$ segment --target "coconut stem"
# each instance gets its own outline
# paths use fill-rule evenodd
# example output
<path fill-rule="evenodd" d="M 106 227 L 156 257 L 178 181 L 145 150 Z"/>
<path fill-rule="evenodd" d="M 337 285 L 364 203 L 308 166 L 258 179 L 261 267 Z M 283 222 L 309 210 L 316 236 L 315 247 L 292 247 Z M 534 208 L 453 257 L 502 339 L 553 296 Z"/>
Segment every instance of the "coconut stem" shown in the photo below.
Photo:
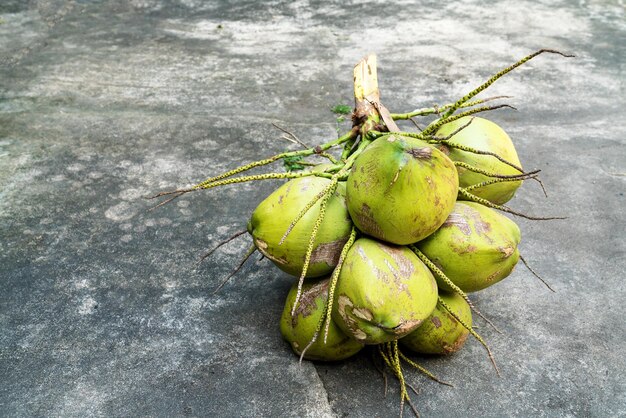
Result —
<path fill-rule="evenodd" d="M 368 131 L 380 122 L 380 116 L 375 104 L 380 103 L 380 96 L 377 77 L 377 58 L 375 54 L 370 54 L 362 59 L 354 68 L 353 72 L 355 105 L 354 118 L 355 122 L 361 125 L 360 130 L 361 137 L 365 137 Z"/>

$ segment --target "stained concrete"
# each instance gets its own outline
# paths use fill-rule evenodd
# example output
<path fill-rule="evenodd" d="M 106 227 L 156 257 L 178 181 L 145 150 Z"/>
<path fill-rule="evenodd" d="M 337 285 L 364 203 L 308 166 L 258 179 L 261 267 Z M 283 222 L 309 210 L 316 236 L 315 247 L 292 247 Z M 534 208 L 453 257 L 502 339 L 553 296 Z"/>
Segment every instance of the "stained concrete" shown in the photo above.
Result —
<path fill-rule="evenodd" d="M 280 337 L 278 321 L 291 279 L 264 260 L 251 262 L 215 296 L 210 295 L 250 245 L 246 240 L 235 241 L 195 268 L 198 257 L 216 242 L 243 228 L 253 207 L 279 183 L 268 182 L 235 186 L 188 196 L 152 212 L 146 195 L 200 181 L 205 177 L 294 146 L 282 140 L 272 122 L 289 129 L 311 145 L 334 137 L 349 124 L 337 123 L 330 107 L 351 102 L 351 68 L 366 52 L 377 52 L 382 101 L 394 112 L 453 101 L 498 70 L 540 46 L 577 54 L 575 59 L 543 55 L 490 87 L 490 95 L 507 94 L 518 111 L 502 110 L 489 115 L 512 135 L 526 168 L 540 168 L 550 198 L 544 198 L 536 184 L 526 184 L 511 204 L 517 210 L 538 215 L 566 215 L 566 221 L 536 222 L 517 220 L 523 231 L 522 253 L 556 290 L 553 294 L 521 266 L 505 281 L 474 296 L 475 304 L 500 327 L 502 335 L 477 320 L 500 365 L 502 376 L 497 378 L 480 344 L 471 340 L 461 352 L 448 358 L 418 358 L 422 364 L 456 387 L 443 387 L 411 371 L 407 379 L 422 391 L 412 398 L 423 416 L 626 416 L 626 371 L 624 310 L 625 230 L 624 207 L 626 22 L 623 1 L 550 1 L 380 2 L 132 0 L 128 1 L 3 1 L 0 5 L 0 412 L 4 416 L 392 416 L 398 413 L 398 386 L 390 378 L 388 397 L 368 351 L 346 362 L 330 365 L 298 361 Z"/>

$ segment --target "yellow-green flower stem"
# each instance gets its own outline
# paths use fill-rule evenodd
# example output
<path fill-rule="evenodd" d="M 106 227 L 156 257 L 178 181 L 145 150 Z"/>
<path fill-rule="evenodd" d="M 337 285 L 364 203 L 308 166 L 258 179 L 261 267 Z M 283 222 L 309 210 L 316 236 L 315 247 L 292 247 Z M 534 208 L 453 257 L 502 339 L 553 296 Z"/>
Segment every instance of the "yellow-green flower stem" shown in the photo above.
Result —
<path fill-rule="evenodd" d="M 504 104 L 501 105 L 477 107 L 455 115 L 440 118 L 436 120 L 432 123 L 420 133 L 411 133 L 407 136 L 412 136 L 421 139 L 427 139 L 442 126 L 453 121 L 460 119 L 464 117 L 473 115 L 479 113 L 498 109 L 506 107 L 513 108 L 512 106 Z"/>
<path fill-rule="evenodd" d="M 516 211 L 512 209 L 507 206 L 495 204 L 488 200 L 480 197 L 473 194 L 468 191 L 469 188 L 459 188 L 458 193 L 466 200 L 468 200 L 485 205 L 485 206 L 505 212 L 531 220 L 551 220 L 566 219 L 566 217 L 536 217 L 527 215 Z"/>
<path fill-rule="evenodd" d="M 497 154 L 492 152 L 479 150 L 474 148 L 451 142 L 449 140 L 450 135 L 444 138 L 439 138 L 427 135 L 426 136 L 422 135 L 424 133 L 404 132 L 399 132 L 396 134 L 411 137 L 423 140 L 430 144 L 435 144 L 444 145 L 448 147 L 476 154 L 491 156 L 519 171 L 521 174 L 525 174 L 522 168 L 506 160 Z M 385 132 L 375 131 L 370 131 L 368 134 L 372 141 L 381 136 L 389 134 Z M 469 124 L 467 124 L 452 133 L 456 133 Z"/>
<path fill-rule="evenodd" d="M 292 221 L 285 232 L 281 238 L 278 245 L 282 245 L 288 236 L 296 225 L 309 210 L 316 204 L 318 200 L 329 194 L 334 192 L 338 183 L 332 182 L 327 186 L 305 205 L 305 206 L 296 216 Z"/>
<path fill-rule="evenodd" d="M 325 312 L 324 344 L 326 344 L 330 327 L 332 308 L 334 301 L 334 295 L 340 272 L 347 254 L 356 238 L 356 230 L 353 226 L 348 240 L 342 249 L 338 263 L 333 272 L 331 278 L 328 293 L 327 304 L 325 310 Z"/>
<path fill-rule="evenodd" d="M 344 167 L 331 177 L 331 182 L 325 189 L 326 193 L 321 196 L 320 212 L 312 229 L 303 266 L 302 272 L 299 279 L 298 288 L 294 302 L 292 312 L 292 316 L 294 315 L 300 299 L 303 284 L 307 273 L 311 258 L 315 241 L 318 231 L 325 216 L 327 202 L 336 189 L 339 179 L 348 174 L 349 171 L 357 158 L 360 154 L 369 144 L 369 140 L 363 140 L 358 148 L 346 161 Z M 317 198 L 318 194 L 314 199 Z"/>
<path fill-rule="evenodd" d="M 323 152 L 356 137 L 357 132 L 353 129 L 337 139 L 315 147 L 303 150 L 286 152 L 278 154 L 263 160 L 256 161 L 221 174 L 217 176 L 211 177 L 195 185 L 192 189 L 203 189 L 205 185 L 249 170 L 253 168 L 263 166 L 274 162 L 278 160 L 290 157 L 305 157 L 317 154 L 317 155 L 326 154 Z M 336 159 L 332 164 L 337 164 Z"/>
<path fill-rule="evenodd" d="M 337 178 L 332 178 L 331 186 L 328 193 L 323 196 L 321 202 L 319 210 L 319 214 L 312 229 L 302 270 L 298 283 L 298 287 L 291 314 L 294 316 L 302 293 L 302 288 L 310 262 L 317 233 L 325 216 L 327 203 L 334 191 L 337 185 Z"/>
<path fill-rule="evenodd" d="M 209 189 L 226 185 L 252 181 L 272 179 L 291 179 L 311 176 L 315 176 L 328 178 L 332 178 L 333 175 L 329 173 L 321 173 L 309 171 L 301 171 L 297 172 L 275 173 L 270 173 L 246 176 L 222 180 L 211 183 L 209 183 L 199 187 L 194 187 L 190 189 L 185 189 L 190 191 L 196 189 Z"/>
<path fill-rule="evenodd" d="M 454 386 L 447 382 L 443 381 L 438 378 L 431 372 L 425 368 L 409 358 L 405 355 L 399 350 L 398 350 L 400 358 L 410 365 L 412 367 L 416 369 L 420 372 L 438 383 L 452 387 Z"/>
<path fill-rule="evenodd" d="M 392 113 L 391 115 L 392 119 L 397 120 L 408 120 L 414 117 L 421 116 L 425 116 L 435 114 L 439 114 L 444 111 L 445 111 L 454 106 L 454 103 L 450 103 L 442 106 L 433 106 L 435 107 L 417 109 L 411 112 L 405 113 Z M 493 97 L 467 102 L 460 106 L 460 108 L 466 108 L 485 103 L 491 101 L 504 98 L 510 98 L 510 96 L 495 96 Z"/>
<path fill-rule="evenodd" d="M 515 164 L 508 161 L 497 154 L 492 152 L 479 150 L 474 148 L 450 142 L 451 141 L 445 140 L 427 139 L 427 142 L 433 144 L 439 144 L 464 151 L 476 154 L 492 156 L 505 164 L 508 165 L 522 173 L 524 172 L 523 169 Z"/>
<path fill-rule="evenodd" d="M 500 333 L 497 327 L 476 308 L 471 301 L 466 293 L 463 291 L 447 277 L 447 275 L 440 269 L 424 254 L 414 245 L 409 245 L 409 247 L 418 257 L 431 271 L 434 274 L 438 277 L 450 287 L 454 292 L 460 296 L 467 302 L 471 309 L 491 326 L 498 332 Z"/>
<path fill-rule="evenodd" d="M 545 49 L 541 49 L 523 58 L 514 64 L 502 70 L 491 77 L 484 83 L 461 98 L 450 107 L 443 116 L 442 119 L 448 118 L 452 114 L 465 103 L 478 94 L 493 84 L 493 83 L 506 74 L 535 57 L 543 53 L 552 53 L 561 55 L 565 57 L 573 57 L 573 55 L 565 54 L 555 50 Z"/>
<path fill-rule="evenodd" d="M 332 175 L 327 172 L 317 173 L 312 173 L 308 171 L 304 171 L 297 173 L 273 173 L 251 176 L 245 176 L 234 179 L 224 180 L 229 177 L 249 170 L 258 167 L 264 166 L 285 158 L 294 157 L 306 157 L 314 155 L 321 155 L 327 157 L 333 157 L 325 151 L 349 141 L 357 136 L 359 131 L 358 126 L 342 136 L 334 140 L 315 147 L 303 150 L 286 152 L 261 160 L 250 163 L 239 167 L 216 176 L 211 177 L 189 188 L 163 192 L 157 194 L 151 198 L 173 195 L 173 196 L 155 206 L 153 210 L 167 203 L 188 192 L 242 182 L 269 179 L 279 179 L 296 178 L 311 175 L 330 178 Z M 335 164 L 339 164 L 335 158 L 329 158 Z"/>
<path fill-rule="evenodd" d="M 296 216 L 290 224 L 278 244 L 282 245 L 287 237 L 296 225 L 302 218 L 317 202 L 320 199 L 324 196 L 335 191 L 336 186 L 336 182 L 331 182 L 328 186 L 315 196 L 305 206 Z M 341 169 L 337 173 L 330 177 L 331 179 L 335 176 L 337 176 L 338 181 L 345 180 L 348 174 L 348 172 L 356 158 L 369 143 L 369 141 L 364 144 L 361 144 L 361 148 L 350 157 L 343 166 L 336 166 Z M 333 170 L 337 168 L 333 168 Z"/>
<path fill-rule="evenodd" d="M 470 334 L 480 342 L 486 350 L 488 354 L 488 356 L 494 367 L 498 376 L 500 376 L 500 372 L 493 355 L 489 347 L 482 337 L 470 326 L 457 315 L 445 302 L 440 296 L 439 298 L 439 302 L 448 312 L 458 322 L 465 328 L 470 332 Z"/>
<path fill-rule="evenodd" d="M 541 170 L 536 170 L 529 172 L 524 172 L 519 174 L 505 175 L 500 174 L 481 169 L 477 167 L 471 165 L 464 162 L 457 161 L 453 161 L 454 165 L 468 170 L 477 173 L 482 174 L 488 177 L 493 177 L 499 180 L 494 182 L 489 181 L 489 184 L 491 184 L 503 181 L 515 181 L 527 179 L 533 176 L 538 174 Z M 481 183 L 480 185 L 473 185 L 465 189 L 470 191 L 470 188 L 475 188 L 482 187 L 486 185 Z"/>
<path fill-rule="evenodd" d="M 489 180 L 469 186 L 463 189 L 467 192 L 469 192 L 478 188 L 501 182 L 526 180 L 529 179 L 538 182 L 545 196 L 547 197 L 547 193 L 541 180 L 539 179 L 538 174 L 541 170 L 535 170 L 528 172 L 512 175 L 500 175 L 482 170 L 472 166 L 465 163 L 455 161 L 454 164 L 472 171 L 482 174 L 489 177 L 495 177 L 497 180 Z"/>
<path fill-rule="evenodd" d="M 405 381 L 400 362 L 400 354 L 397 341 L 390 342 L 377 345 L 379 355 L 383 360 L 386 365 L 393 373 L 399 381 L 401 392 L 400 417 L 403 417 L 403 410 L 405 401 L 409 404 L 415 416 L 419 418 L 419 413 L 413 404 L 406 389 L 407 386 L 413 390 L 417 395 L 418 391 Z"/>
<path fill-rule="evenodd" d="M 469 192 L 476 189 L 498 183 L 523 180 L 535 178 L 536 173 L 538 170 L 532 173 L 534 174 L 527 173 L 521 174 L 514 177 L 506 177 L 492 176 L 496 178 L 477 183 L 467 187 L 463 188 L 466 192 Z"/>
<path fill-rule="evenodd" d="M 331 320 L 331 313 L 333 304 L 334 294 L 340 271 L 348 251 L 356 239 L 356 229 L 353 227 L 348 241 L 344 245 L 340 257 L 331 277 L 326 304 L 318 322 L 316 329 L 312 338 L 307 345 L 301 352 L 300 361 L 301 362 L 307 350 L 316 342 L 323 327 L 326 323 L 324 334 L 324 344 L 326 344 Z"/>
<path fill-rule="evenodd" d="M 397 374 L 400 382 L 401 390 L 400 416 L 403 417 L 403 408 L 405 399 L 410 400 L 408 393 L 406 389 L 406 385 L 404 377 L 402 371 L 399 358 L 399 354 L 398 343 L 396 339 L 388 344 L 391 349 L 393 356 L 393 360 L 394 366 L 397 370 Z"/>
<path fill-rule="evenodd" d="M 270 173 L 255 175 L 245 176 L 227 179 L 204 184 L 201 186 L 197 185 L 186 189 L 179 189 L 172 191 L 162 192 L 152 197 L 154 198 L 171 195 L 171 197 L 152 208 L 155 209 L 168 203 L 186 193 L 202 189 L 209 189 L 222 186 L 252 181 L 274 179 L 291 179 L 309 176 L 315 176 L 327 178 L 332 178 L 334 174 L 322 172 L 315 172 L 308 170 L 303 171 L 280 173 Z"/>

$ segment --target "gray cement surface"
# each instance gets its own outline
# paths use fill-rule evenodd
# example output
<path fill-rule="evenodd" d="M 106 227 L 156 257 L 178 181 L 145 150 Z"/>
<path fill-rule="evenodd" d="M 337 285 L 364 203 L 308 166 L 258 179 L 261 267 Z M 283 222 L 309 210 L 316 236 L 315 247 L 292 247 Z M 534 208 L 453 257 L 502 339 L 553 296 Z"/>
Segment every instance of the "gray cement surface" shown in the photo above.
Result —
<path fill-rule="evenodd" d="M 382 101 L 394 112 L 453 101 L 503 67 L 538 48 L 549 47 L 578 55 L 575 59 L 543 55 L 493 85 L 485 95 L 507 94 L 518 111 L 500 110 L 489 115 L 512 135 L 526 168 L 540 168 L 550 197 L 545 200 L 536 184 L 527 183 L 510 204 L 518 210 L 539 215 L 566 215 L 568 220 L 545 222 L 518 220 L 523 232 L 522 253 L 556 290 L 553 294 L 521 266 L 506 281 L 474 295 L 475 304 L 503 330 L 501 335 L 477 320 L 499 363 L 503 377 L 497 378 L 481 346 L 475 340 L 451 358 L 420 357 L 419 362 L 456 387 L 443 387 L 410 370 L 408 380 L 421 389 L 413 398 L 423 417 L 506 416 L 585 417 L 626 416 L 626 328 L 624 318 L 626 135 L 625 112 L 626 18 L 623 0 L 555 1 L 522 0 L 446 2 L 424 1 L 202 1 L 196 0 L 32 1 L 3 0 L 0 4 L 0 383 L 0 416 L 311 416 L 398 416 L 399 386 L 390 379 L 388 396 L 368 351 L 340 364 L 299 363 L 279 334 L 278 321 L 291 279 L 266 261 L 250 262 L 216 297 L 210 294 L 250 245 L 246 240 L 235 241 L 195 269 L 197 258 L 214 243 L 243 228 L 254 206 L 280 183 L 248 184 L 193 194 L 152 212 L 145 196 L 196 182 L 205 177 L 293 147 L 270 124 L 278 123 L 313 145 L 338 135 L 332 105 L 352 103 L 352 67 L 366 52 L 378 53 Z"/>

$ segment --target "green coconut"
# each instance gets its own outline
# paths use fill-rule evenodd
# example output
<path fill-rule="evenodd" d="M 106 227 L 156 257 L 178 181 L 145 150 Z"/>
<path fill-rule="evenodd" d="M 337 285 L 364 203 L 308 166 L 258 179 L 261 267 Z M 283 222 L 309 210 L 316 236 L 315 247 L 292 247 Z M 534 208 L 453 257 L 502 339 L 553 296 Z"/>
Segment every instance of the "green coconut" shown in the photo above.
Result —
<path fill-rule="evenodd" d="M 462 325 L 439 301 L 434 311 L 424 323 L 414 331 L 399 340 L 402 345 L 417 353 L 430 354 L 451 354 L 461 349 L 465 342 L 469 334 L 469 330 Z M 472 327 L 472 318 L 470 306 L 461 296 L 454 293 L 439 292 L 439 296 L 452 311 L 456 315 L 468 326 Z"/>
<path fill-rule="evenodd" d="M 419 249 L 436 265 L 443 271 L 452 282 L 465 292 L 478 291 L 494 284 L 508 276 L 513 270 L 519 259 L 518 245 L 521 237 L 519 227 L 511 220 L 497 211 L 473 202 L 457 202 L 454 209 L 440 229 L 426 239 L 416 244 Z M 437 282 L 441 289 L 453 290 L 438 277 Z"/>
<path fill-rule="evenodd" d="M 280 324 L 281 332 L 285 340 L 289 342 L 294 352 L 299 356 L 314 336 L 316 328 L 324 312 L 324 308 L 326 303 L 329 283 L 329 277 L 317 282 L 304 284 L 302 293 L 294 317 L 291 314 L 297 291 L 297 283 L 293 285 L 287 297 Z M 334 361 L 346 359 L 359 351 L 364 345 L 349 337 L 331 320 L 325 345 L 323 336 L 321 332 L 316 341 L 306 350 L 304 358 L 311 360 Z"/>
<path fill-rule="evenodd" d="M 510 138 L 503 129 L 496 124 L 486 119 L 474 116 L 471 123 L 450 139 L 450 143 L 457 144 L 497 154 L 505 160 L 521 168 L 521 164 L 514 146 Z M 465 163 L 489 172 L 504 175 L 510 175 L 521 174 L 518 170 L 500 161 L 493 156 L 477 154 L 444 146 L 439 146 L 451 160 Z M 471 193 L 497 204 L 503 204 L 512 199 L 516 191 L 521 185 L 523 181 L 508 181 L 493 184 L 473 189 Z M 474 172 L 462 167 L 457 167 L 460 186 L 464 188 L 476 184 L 491 180 L 494 178 Z M 469 122 L 472 117 L 465 117 L 444 125 L 437 131 L 436 136 L 445 137 Z"/>
<path fill-rule="evenodd" d="M 437 149 L 422 141 L 412 138 L 391 134 L 382 137 L 373 142 L 356 160 L 347 180 L 347 192 L 346 196 L 349 212 L 356 226 L 366 234 L 391 243 L 402 245 L 417 242 L 434 232 L 445 220 L 452 209 L 458 193 L 458 182 L 457 173 L 452 161 Z"/>
<path fill-rule="evenodd" d="M 319 201 L 300 219 L 283 243 L 279 245 L 280 241 L 292 222 L 306 205 L 330 183 L 329 179 L 313 176 L 290 180 L 276 190 L 256 207 L 252 215 L 247 227 L 258 250 L 282 270 L 294 276 L 301 276 L 308 245 L 313 227 L 319 215 L 321 202 Z M 352 224 L 345 204 L 345 183 L 340 182 L 334 194 L 329 198 L 324 219 L 318 231 L 306 277 L 317 277 L 330 273 L 337 264 L 341 250 L 350 235 Z"/>
<path fill-rule="evenodd" d="M 386 244 L 370 238 L 360 238 L 355 242 L 346 255 L 338 281 L 333 308 L 333 318 L 343 331 L 358 341 L 368 344 L 376 344 L 396 340 L 413 331 L 429 316 L 435 307 L 438 293 L 435 280 L 427 267 L 406 247 Z"/>

